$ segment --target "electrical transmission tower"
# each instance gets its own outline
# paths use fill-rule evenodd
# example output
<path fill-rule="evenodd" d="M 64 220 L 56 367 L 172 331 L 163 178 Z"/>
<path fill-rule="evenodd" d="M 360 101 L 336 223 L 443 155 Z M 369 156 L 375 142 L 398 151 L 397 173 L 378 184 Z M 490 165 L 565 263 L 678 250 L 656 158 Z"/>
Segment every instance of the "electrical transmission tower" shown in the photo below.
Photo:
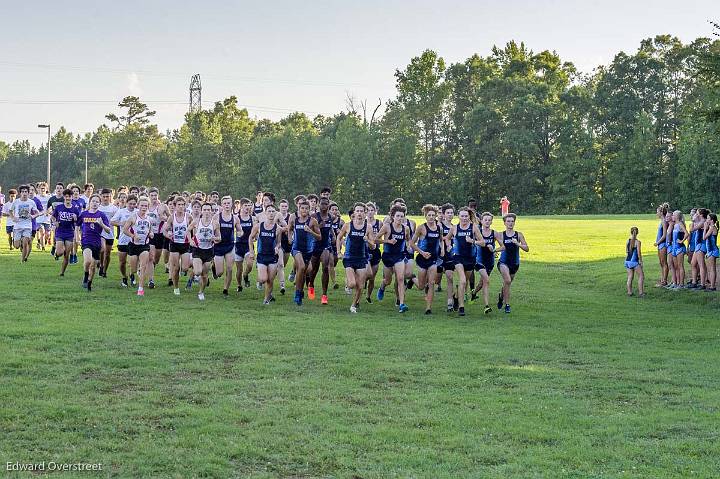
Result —
<path fill-rule="evenodd" d="M 202 108 L 201 99 L 201 94 L 202 90 L 201 86 L 200 75 L 196 74 L 192 76 L 190 86 L 190 98 L 189 109 L 190 113 L 195 113 L 200 112 Z"/>

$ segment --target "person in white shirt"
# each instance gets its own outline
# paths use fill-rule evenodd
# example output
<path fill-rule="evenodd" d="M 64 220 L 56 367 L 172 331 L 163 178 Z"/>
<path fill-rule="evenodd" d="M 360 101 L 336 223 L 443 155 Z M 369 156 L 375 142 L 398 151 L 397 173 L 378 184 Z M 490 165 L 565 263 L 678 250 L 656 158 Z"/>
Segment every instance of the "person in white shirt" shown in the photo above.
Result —
<path fill-rule="evenodd" d="M 18 189 L 20 197 L 13 202 L 9 210 L 10 216 L 14 220 L 13 234 L 14 246 L 18 249 L 22 249 L 21 262 L 26 262 L 31 251 L 32 242 L 32 220 L 41 214 L 38 210 L 35 201 L 29 198 L 29 193 L 30 189 L 29 185 L 21 185 Z"/>
<path fill-rule="evenodd" d="M 107 277 L 107 269 L 110 263 L 111 253 L 115 239 L 113 230 L 107 232 L 103 231 L 101 235 L 104 241 L 102 246 L 99 273 L 98 273 L 100 277 Z M 100 189 L 101 204 L 98 209 L 105 214 L 107 218 L 112 219 L 120 208 L 114 204 L 111 190 L 107 188 Z"/>
<path fill-rule="evenodd" d="M 14 189 L 10 189 L 8 193 L 8 202 L 3 203 L 2 210 L 2 216 L 6 218 L 6 233 L 8 238 L 8 242 L 10 250 L 14 249 L 13 240 L 13 236 L 14 222 L 10 214 L 10 209 L 17 195 L 17 191 Z"/>

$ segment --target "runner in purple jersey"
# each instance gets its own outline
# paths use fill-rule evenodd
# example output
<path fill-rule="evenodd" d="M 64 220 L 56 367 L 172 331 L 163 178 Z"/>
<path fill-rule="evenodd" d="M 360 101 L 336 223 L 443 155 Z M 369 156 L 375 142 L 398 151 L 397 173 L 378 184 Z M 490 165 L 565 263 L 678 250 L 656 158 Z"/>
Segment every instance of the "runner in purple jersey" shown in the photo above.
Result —
<path fill-rule="evenodd" d="M 69 262 L 75 237 L 75 229 L 80 211 L 76 207 L 72 205 L 72 191 L 66 188 L 63 192 L 64 202 L 55 206 L 51 215 L 51 219 L 55 227 L 55 255 L 56 261 L 61 255 L 63 258 L 61 269 L 60 276 L 64 276 L 65 271 Z"/>
<path fill-rule="evenodd" d="M 81 234 L 81 247 L 84 260 L 84 274 L 83 287 L 90 292 L 92 288 L 92 281 L 94 277 L 96 266 L 96 262 L 100 261 L 100 255 L 103 241 L 102 236 L 103 232 L 107 233 L 111 231 L 110 222 L 105 213 L 98 210 L 100 203 L 100 196 L 97 194 L 91 194 L 88 208 L 79 215 L 77 228 Z"/>

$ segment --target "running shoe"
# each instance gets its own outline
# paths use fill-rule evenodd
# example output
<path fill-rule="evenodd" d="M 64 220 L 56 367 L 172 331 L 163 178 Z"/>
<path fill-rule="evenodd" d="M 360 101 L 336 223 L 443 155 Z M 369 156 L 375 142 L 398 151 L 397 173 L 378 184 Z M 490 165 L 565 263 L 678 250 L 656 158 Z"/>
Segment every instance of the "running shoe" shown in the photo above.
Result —
<path fill-rule="evenodd" d="M 168 283 L 167 286 L 169 287 L 174 285 L 172 284 L 174 284 L 172 279 L 168 279 Z"/>
<path fill-rule="evenodd" d="M 155 284 L 154 280 L 150 280 L 148 284 L 149 289 L 153 289 L 155 288 Z"/>
<path fill-rule="evenodd" d="M 448 302 L 446 311 L 449 313 L 455 312 L 454 311 L 454 309 L 452 303 L 449 303 Z"/>
<path fill-rule="evenodd" d="M 204 301 L 205 299 L 205 297 L 204 293 L 198 293 L 198 298 L 200 301 Z"/>
<path fill-rule="evenodd" d="M 293 270 L 288 277 L 288 281 L 293 282 L 295 281 L 295 273 Z"/>
<path fill-rule="evenodd" d="M 309 287 L 308 290 L 308 299 L 313 300 L 315 299 L 315 291 L 314 287 Z"/>
<path fill-rule="evenodd" d="M 83 281 L 82 286 L 85 289 L 87 289 L 88 285 L 88 282 L 87 281 Z"/>
<path fill-rule="evenodd" d="M 459 305 L 459 301 L 458 297 L 454 295 L 453 298 L 453 309 L 454 311 L 458 311 Z"/>
<path fill-rule="evenodd" d="M 438 284 L 435 291 L 438 292 L 442 292 L 442 287 L 439 285 Z"/>
<path fill-rule="evenodd" d="M 193 277 L 189 278 L 186 284 L 186 289 L 188 290 L 192 289 L 193 281 Z"/>
<path fill-rule="evenodd" d="M 243 289 L 242 285 L 238 285 L 236 289 L 237 292 L 239 293 L 243 291 Z"/>
<path fill-rule="evenodd" d="M 250 283 L 248 275 L 244 276 L 244 286 L 245 288 L 249 288 L 250 287 Z"/>
<path fill-rule="evenodd" d="M 92 289 L 92 283 L 90 280 L 87 284 L 87 290 L 89 293 Z"/>
<path fill-rule="evenodd" d="M 136 284 L 136 279 L 134 274 L 131 274 L 130 279 L 130 281 L 131 285 L 135 286 Z"/>
<path fill-rule="evenodd" d="M 400 313 L 404 313 L 408 311 L 409 309 L 409 307 L 403 303 L 399 305 L 399 311 Z"/>
<path fill-rule="evenodd" d="M 352 290 L 349 287 L 345 286 L 344 290 L 346 295 L 350 295 L 352 294 Z"/>
<path fill-rule="evenodd" d="M 484 309 L 484 314 L 490 314 L 492 312 L 492 308 L 488 305 L 486 305 Z"/>
<path fill-rule="evenodd" d="M 354 314 L 358 311 L 356 306 L 354 304 L 350 306 L 350 312 Z"/>
<path fill-rule="evenodd" d="M 286 290 L 284 286 L 281 286 L 280 289 L 280 294 L 283 295 L 285 294 Z"/>
<path fill-rule="evenodd" d="M 511 313 L 511 309 L 509 304 L 506 304 L 504 310 L 504 311 L 506 314 L 510 314 Z"/>
<path fill-rule="evenodd" d="M 406 289 L 411 290 L 414 284 L 414 283 L 412 278 L 411 278 L 407 280 L 406 281 Z"/>
<path fill-rule="evenodd" d="M 426 315 L 430 315 L 432 314 L 431 309 L 426 309 L 424 314 Z"/>
<path fill-rule="evenodd" d="M 223 289 L 223 292 L 222 293 L 224 298 L 227 298 L 229 294 L 227 289 Z"/>
<path fill-rule="evenodd" d="M 498 299 L 497 306 L 498 310 L 502 309 L 503 301 L 503 296 L 501 291 L 498 295 Z"/>
<path fill-rule="evenodd" d="M 256 289 L 260 291 L 263 289 L 262 284 L 260 282 L 256 282 Z"/>
<path fill-rule="evenodd" d="M 380 301 L 382 301 L 384 297 L 384 287 L 380 288 L 379 288 L 377 292 L 377 299 Z"/>
<path fill-rule="evenodd" d="M 366 301 L 368 304 L 372 304 L 372 300 L 370 296 L 368 296 L 366 297 Z"/>
<path fill-rule="evenodd" d="M 295 291 L 294 300 L 293 300 L 297 306 L 301 306 L 302 305 L 302 301 L 301 292 L 297 290 Z"/>
<path fill-rule="evenodd" d="M 137 296 L 144 296 L 144 289 L 140 288 L 137 291 Z"/>
<path fill-rule="evenodd" d="M 321 304 L 324 305 L 328 305 L 328 299 L 327 295 L 322 295 L 321 298 Z"/>
<path fill-rule="evenodd" d="M 180 294 L 180 289 L 178 288 L 174 288 L 173 293 L 174 295 L 179 296 Z"/>
<path fill-rule="evenodd" d="M 270 305 L 270 301 L 268 300 L 264 300 L 263 303 L 263 305 Z"/>
<path fill-rule="evenodd" d="M 473 292 L 471 295 L 469 302 L 469 304 L 474 304 L 478 297 L 478 295 L 477 294 Z"/>
<path fill-rule="evenodd" d="M 123 278 L 121 282 L 121 287 L 126 288 L 128 287 L 128 282 L 127 278 Z"/>
<path fill-rule="evenodd" d="M 465 316 L 465 308 L 463 307 L 459 307 L 458 311 L 458 315 L 461 316 Z"/>
<path fill-rule="evenodd" d="M 333 288 L 335 290 L 339 289 L 339 285 L 336 283 L 334 283 Z"/>

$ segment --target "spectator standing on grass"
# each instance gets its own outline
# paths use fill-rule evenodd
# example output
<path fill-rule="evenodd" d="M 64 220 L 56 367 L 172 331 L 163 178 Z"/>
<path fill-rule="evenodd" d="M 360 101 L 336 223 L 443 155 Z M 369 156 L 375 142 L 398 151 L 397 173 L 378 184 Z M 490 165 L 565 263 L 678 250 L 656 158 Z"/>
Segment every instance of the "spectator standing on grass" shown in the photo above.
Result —
<path fill-rule="evenodd" d="M 501 216 L 504 216 L 503 217 L 509 213 L 509 210 L 510 202 L 506 196 L 503 196 L 500 201 L 501 209 Z"/>
<path fill-rule="evenodd" d="M 632 285 L 635 274 L 637 273 L 639 297 L 643 297 L 645 295 L 644 290 L 644 275 L 642 263 L 641 241 L 636 238 L 639 232 L 638 228 L 634 226 L 630 231 L 631 236 L 626 243 L 626 257 L 624 265 L 627 271 L 627 292 L 628 296 L 633 296 L 633 290 Z"/>

